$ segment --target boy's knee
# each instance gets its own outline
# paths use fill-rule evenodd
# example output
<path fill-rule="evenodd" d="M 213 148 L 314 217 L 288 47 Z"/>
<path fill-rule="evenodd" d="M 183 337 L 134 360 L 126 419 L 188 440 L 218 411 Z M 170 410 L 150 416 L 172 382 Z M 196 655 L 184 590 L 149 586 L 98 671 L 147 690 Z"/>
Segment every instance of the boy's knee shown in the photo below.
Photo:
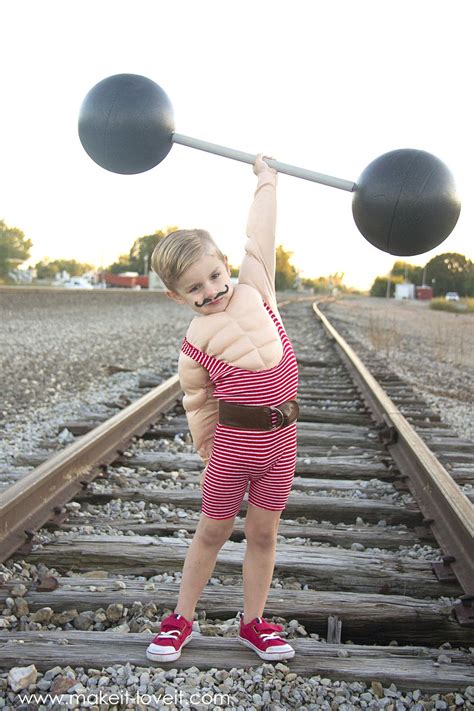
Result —
<path fill-rule="evenodd" d="M 235 516 L 225 519 L 214 519 L 205 515 L 202 515 L 197 528 L 196 533 L 205 545 L 221 545 L 227 540 L 233 531 Z"/>
<path fill-rule="evenodd" d="M 253 545 L 260 548 L 266 548 L 270 549 L 275 547 L 277 539 L 277 530 L 257 530 L 253 529 L 245 532 L 246 536 L 247 544 Z"/>

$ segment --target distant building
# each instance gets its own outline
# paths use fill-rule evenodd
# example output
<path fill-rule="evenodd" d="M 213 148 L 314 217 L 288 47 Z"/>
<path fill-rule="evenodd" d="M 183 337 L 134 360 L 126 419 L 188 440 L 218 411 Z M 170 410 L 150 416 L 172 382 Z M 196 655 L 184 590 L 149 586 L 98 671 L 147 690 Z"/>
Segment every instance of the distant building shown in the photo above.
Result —
<path fill-rule="evenodd" d="M 17 283 L 22 284 L 31 284 L 33 280 L 36 276 L 36 270 L 32 266 L 27 269 L 21 269 L 17 268 L 9 270 L 8 276 Z"/>
<path fill-rule="evenodd" d="M 420 300 L 431 300 L 433 297 L 433 291 L 432 287 L 424 285 L 422 286 L 416 286 L 416 298 Z"/>
<path fill-rule="evenodd" d="M 395 285 L 395 299 L 406 299 L 429 300 L 433 298 L 433 292 L 432 287 L 424 285 L 422 286 L 415 286 L 414 284 L 406 283 Z"/>
<path fill-rule="evenodd" d="M 140 288 L 148 288 L 149 284 L 149 279 L 147 275 L 140 275 L 136 272 L 129 271 L 116 274 L 106 271 L 102 271 L 100 274 L 101 281 L 105 283 L 106 287 L 121 288 L 129 288 L 134 289 L 138 287 Z"/>
<path fill-rule="evenodd" d="M 410 283 L 397 283 L 395 286 L 395 292 L 394 299 L 416 299 L 415 285 Z"/>

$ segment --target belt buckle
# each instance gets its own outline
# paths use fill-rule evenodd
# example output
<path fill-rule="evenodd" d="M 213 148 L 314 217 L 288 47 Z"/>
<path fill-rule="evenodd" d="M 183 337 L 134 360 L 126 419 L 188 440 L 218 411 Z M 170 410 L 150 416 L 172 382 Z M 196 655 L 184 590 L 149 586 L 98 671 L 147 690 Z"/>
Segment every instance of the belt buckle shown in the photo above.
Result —
<path fill-rule="evenodd" d="M 285 415 L 279 408 L 270 406 L 270 410 L 272 411 L 276 411 L 281 417 L 281 422 L 280 422 L 276 425 L 272 425 L 271 430 L 271 431 L 279 429 L 284 426 L 286 421 L 286 417 Z"/>

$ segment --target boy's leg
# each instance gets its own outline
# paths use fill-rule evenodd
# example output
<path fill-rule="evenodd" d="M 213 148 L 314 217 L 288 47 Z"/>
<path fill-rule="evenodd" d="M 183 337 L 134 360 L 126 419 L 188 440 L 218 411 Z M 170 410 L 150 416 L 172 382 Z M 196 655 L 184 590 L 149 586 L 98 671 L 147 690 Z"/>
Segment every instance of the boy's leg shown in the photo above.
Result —
<path fill-rule="evenodd" d="M 202 513 L 195 534 L 187 552 L 182 573 L 182 579 L 177 603 L 174 612 L 182 615 L 192 622 L 196 605 L 204 588 L 213 572 L 219 551 L 232 532 L 234 527 L 235 516 L 221 520 L 213 519 Z"/>
<path fill-rule="evenodd" d="M 265 509 L 249 504 L 245 521 L 245 534 L 247 542 L 243 566 L 244 606 L 244 624 L 248 624 L 254 617 L 262 617 L 273 575 L 276 551 L 276 541 L 281 512 Z"/>

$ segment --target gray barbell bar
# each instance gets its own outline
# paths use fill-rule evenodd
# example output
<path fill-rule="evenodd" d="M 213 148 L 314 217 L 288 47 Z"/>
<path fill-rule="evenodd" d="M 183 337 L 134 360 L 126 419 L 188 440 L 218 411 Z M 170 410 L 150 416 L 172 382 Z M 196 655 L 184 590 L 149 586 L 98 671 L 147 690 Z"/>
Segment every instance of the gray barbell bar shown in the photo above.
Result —
<path fill-rule="evenodd" d="M 347 191 L 352 192 L 356 189 L 357 185 L 353 182 L 319 173 L 281 162 L 271 159 L 265 157 L 265 162 L 271 167 L 282 173 Z M 254 165 L 257 155 L 244 152 L 177 133 L 172 133 L 172 141 L 176 143 L 231 159 Z"/>

